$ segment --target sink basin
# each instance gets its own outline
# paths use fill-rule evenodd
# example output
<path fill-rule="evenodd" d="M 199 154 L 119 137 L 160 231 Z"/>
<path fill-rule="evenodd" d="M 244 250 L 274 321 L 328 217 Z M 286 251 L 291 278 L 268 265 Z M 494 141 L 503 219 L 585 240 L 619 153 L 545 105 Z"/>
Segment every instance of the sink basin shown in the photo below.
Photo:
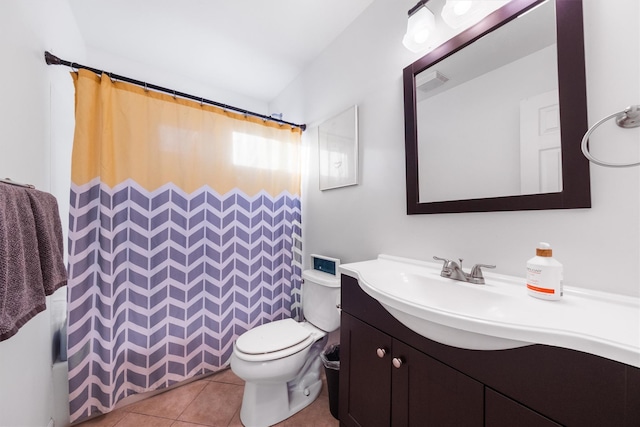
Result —
<path fill-rule="evenodd" d="M 530 297 L 526 292 L 525 279 L 484 272 L 486 284 L 481 285 L 465 283 L 440 276 L 441 264 L 383 255 L 379 255 L 378 259 L 340 265 L 341 273 L 356 278 L 362 290 L 378 301 L 397 320 L 422 336 L 447 345 L 474 350 L 503 350 L 534 344 L 542 344 L 568 348 L 594 354 L 631 365 L 640 367 L 640 299 L 608 293 L 564 287 L 564 297 L 559 301 L 546 301 Z"/>

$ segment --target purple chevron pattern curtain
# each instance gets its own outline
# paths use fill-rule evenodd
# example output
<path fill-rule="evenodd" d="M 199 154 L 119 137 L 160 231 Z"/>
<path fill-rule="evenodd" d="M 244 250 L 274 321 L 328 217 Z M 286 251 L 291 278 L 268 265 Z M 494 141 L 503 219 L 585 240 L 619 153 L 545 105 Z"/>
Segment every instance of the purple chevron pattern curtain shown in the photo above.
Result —
<path fill-rule="evenodd" d="M 194 376 L 215 371 L 227 364 L 235 337 L 256 325 L 300 314 L 300 185 L 299 156 L 300 132 L 151 92 L 81 70 L 73 74 L 76 87 L 76 129 L 73 155 L 69 247 L 69 268 L 68 341 L 70 409 L 72 423 L 112 409 L 118 401 L 133 394 L 163 388 Z"/>

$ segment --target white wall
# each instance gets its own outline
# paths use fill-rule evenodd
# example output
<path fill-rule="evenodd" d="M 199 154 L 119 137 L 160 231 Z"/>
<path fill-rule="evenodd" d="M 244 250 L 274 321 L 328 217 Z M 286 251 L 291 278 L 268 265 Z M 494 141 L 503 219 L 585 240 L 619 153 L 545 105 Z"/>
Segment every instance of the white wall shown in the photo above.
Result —
<path fill-rule="evenodd" d="M 309 174 L 304 181 L 303 216 L 305 261 L 310 253 L 324 253 L 348 262 L 374 258 L 380 252 L 429 261 L 435 255 L 452 258 L 464 258 L 467 267 L 475 263 L 497 264 L 496 272 L 524 277 L 526 260 L 533 256 L 538 241 L 552 242 L 555 256 L 565 265 L 565 286 L 577 286 L 637 296 L 640 292 L 640 213 L 640 168 L 614 170 L 591 165 L 592 209 L 425 215 L 406 216 L 402 69 L 420 56 L 407 52 L 401 43 L 406 24 L 406 11 L 416 3 L 412 0 L 376 0 L 350 27 L 275 100 L 270 109 L 283 112 L 294 121 L 307 123 L 313 127 L 304 134 Z M 602 117 L 632 104 L 640 104 L 640 22 L 639 3 L 635 0 L 616 0 L 615 5 L 597 0 L 584 0 L 585 44 L 589 122 L 593 123 Z M 360 185 L 323 192 L 318 191 L 317 130 L 312 126 L 353 104 L 358 104 L 360 111 Z M 593 153 L 609 160 L 638 159 L 639 130 L 618 130 L 614 126 L 602 126 L 592 138 Z"/>
<path fill-rule="evenodd" d="M 215 82 L 203 82 L 191 77 L 192 73 L 188 70 L 189 65 L 185 64 L 184 74 L 177 74 L 147 63 L 142 62 L 135 59 L 125 57 L 117 53 L 101 50 L 87 44 L 87 61 L 84 65 L 121 75 L 188 94 L 262 114 L 268 115 L 268 103 L 215 86 Z"/>
<path fill-rule="evenodd" d="M 5 0 L 0 3 L 0 55 L 3 65 L 0 80 L 0 130 L 0 176 L 33 184 L 40 190 L 51 192 L 58 198 L 62 219 L 66 222 L 68 215 L 70 149 L 73 129 L 73 86 L 67 70 L 61 67 L 48 67 L 44 61 L 44 51 L 48 50 L 62 57 L 67 56 L 80 59 L 84 58 L 84 45 L 66 0 Z M 13 337 L 0 343 L 0 427 L 46 426 L 50 419 L 64 420 L 66 411 L 66 375 L 57 375 L 52 366 L 52 334 L 64 317 L 66 292 L 64 288 L 46 300 L 48 309 L 34 317 Z"/>

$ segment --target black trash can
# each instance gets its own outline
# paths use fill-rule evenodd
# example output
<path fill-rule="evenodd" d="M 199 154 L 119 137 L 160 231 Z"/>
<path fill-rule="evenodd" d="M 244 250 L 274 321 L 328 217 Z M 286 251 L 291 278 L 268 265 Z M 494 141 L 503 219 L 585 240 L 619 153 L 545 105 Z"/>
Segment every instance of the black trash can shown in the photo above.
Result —
<path fill-rule="evenodd" d="M 339 344 L 327 346 L 321 354 L 321 358 L 325 368 L 325 373 L 327 381 L 328 392 L 330 411 L 332 415 L 335 419 L 339 419 L 339 380 L 340 358 L 339 354 L 340 350 Z"/>

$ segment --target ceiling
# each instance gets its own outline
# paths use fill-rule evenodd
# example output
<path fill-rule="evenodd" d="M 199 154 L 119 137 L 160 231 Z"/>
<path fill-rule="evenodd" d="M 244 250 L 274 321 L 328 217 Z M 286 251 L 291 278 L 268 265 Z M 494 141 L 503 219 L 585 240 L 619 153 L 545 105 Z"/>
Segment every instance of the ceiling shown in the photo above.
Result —
<path fill-rule="evenodd" d="M 372 0 L 137 0 L 68 0 L 89 51 L 95 49 L 190 78 L 267 103 L 276 97 L 352 22 L 374 1 Z M 130 77 L 144 79 L 144 75 Z"/>

